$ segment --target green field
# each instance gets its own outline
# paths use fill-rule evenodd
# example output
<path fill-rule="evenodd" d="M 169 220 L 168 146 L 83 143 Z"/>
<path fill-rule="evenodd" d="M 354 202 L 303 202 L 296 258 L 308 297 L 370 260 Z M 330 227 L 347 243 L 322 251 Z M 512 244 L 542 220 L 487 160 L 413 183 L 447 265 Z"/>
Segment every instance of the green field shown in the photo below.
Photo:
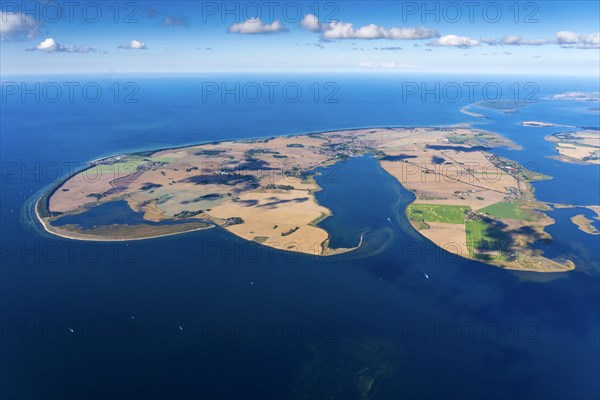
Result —
<path fill-rule="evenodd" d="M 143 158 L 132 157 L 112 164 L 102 164 L 96 165 L 88 169 L 85 173 L 89 180 L 100 176 L 107 175 L 114 179 L 121 178 L 135 172 L 138 166 L 145 164 L 147 161 Z"/>
<path fill-rule="evenodd" d="M 493 259 L 504 260 L 506 259 L 505 254 L 508 249 L 507 248 L 508 238 L 506 234 L 497 228 L 480 221 L 466 221 L 466 227 L 467 247 L 470 253 L 474 258 L 490 260 Z M 493 254 L 480 254 L 486 251 L 495 253 Z"/>
<path fill-rule="evenodd" d="M 479 133 L 481 134 L 468 134 L 456 133 L 448 136 L 448 140 L 452 143 L 459 144 L 464 144 L 473 141 L 480 141 L 487 140 L 496 139 L 495 135 Z"/>
<path fill-rule="evenodd" d="M 152 157 L 151 156 L 150 161 L 155 162 L 157 162 L 170 163 L 176 160 L 174 157 Z"/>
<path fill-rule="evenodd" d="M 481 209 L 480 211 L 486 213 L 495 218 L 502 219 L 529 220 L 527 221 L 534 219 L 532 214 L 521 208 L 519 204 L 515 203 L 501 202 L 496 203 Z"/>
<path fill-rule="evenodd" d="M 407 209 L 408 218 L 414 221 L 437 222 L 455 224 L 463 224 L 465 221 L 464 214 L 469 208 L 468 206 L 448 205 L 415 204 L 414 204 L 410 204 Z"/>

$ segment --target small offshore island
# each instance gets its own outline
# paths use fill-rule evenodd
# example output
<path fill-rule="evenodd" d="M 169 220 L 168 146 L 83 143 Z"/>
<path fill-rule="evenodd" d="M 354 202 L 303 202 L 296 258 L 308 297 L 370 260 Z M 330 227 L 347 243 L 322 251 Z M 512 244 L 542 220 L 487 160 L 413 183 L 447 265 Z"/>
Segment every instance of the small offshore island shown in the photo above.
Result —
<path fill-rule="evenodd" d="M 228 141 L 114 156 L 94 161 L 86 168 L 60 182 L 36 202 L 36 215 L 48 232 L 64 237 L 82 240 L 134 240 L 170 235 L 218 226 L 244 239 L 277 249 L 324 256 L 343 253 L 354 249 L 329 247 L 329 233 L 319 226 L 319 222 L 331 215 L 331 211 L 316 202 L 315 192 L 319 190 L 320 168 L 357 156 L 375 156 L 381 167 L 415 195 L 415 200 L 406 208 L 406 214 L 414 228 L 438 246 L 449 252 L 502 268 L 542 272 L 560 272 L 574 269 L 573 262 L 550 260 L 534 247 L 535 241 L 552 239 L 543 229 L 554 221 L 541 212 L 550 208 L 535 198 L 530 181 L 552 178 L 524 169 L 515 162 L 494 155 L 489 151 L 495 147 L 516 147 L 514 143 L 496 134 L 461 125 L 449 127 L 389 128 L 360 129 L 251 140 Z"/>
<path fill-rule="evenodd" d="M 546 140 L 555 143 L 556 150 L 560 155 L 552 157 L 564 162 L 582 164 L 591 164 L 600 165 L 600 130 L 584 130 L 577 132 L 573 132 L 557 133 L 547 137 Z"/>
<path fill-rule="evenodd" d="M 571 220 L 580 230 L 586 233 L 593 235 L 600 235 L 600 231 L 597 230 L 592 224 L 592 220 L 591 220 L 587 218 L 583 214 L 579 214 L 577 215 L 572 217 Z"/>

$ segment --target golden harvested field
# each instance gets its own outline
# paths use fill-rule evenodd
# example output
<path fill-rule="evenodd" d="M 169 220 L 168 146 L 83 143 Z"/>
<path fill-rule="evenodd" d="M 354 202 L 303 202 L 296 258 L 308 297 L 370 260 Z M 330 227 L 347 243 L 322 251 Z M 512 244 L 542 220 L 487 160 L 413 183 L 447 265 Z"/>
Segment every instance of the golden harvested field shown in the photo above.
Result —
<path fill-rule="evenodd" d="M 434 222 L 428 222 L 431 228 L 420 232 L 438 246 L 449 252 L 466 258 L 470 258 L 469 252 L 466 244 L 467 242 L 465 224 L 453 224 Z"/>
<path fill-rule="evenodd" d="M 570 133 L 560 133 L 546 137 L 546 140 L 555 143 L 556 149 L 560 156 L 554 157 L 561 161 L 573 163 L 582 163 L 600 165 L 600 131 L 589 131 L 585 131 Z"/>
<path fill-rule="evenodd" d="M 229 200 L 211 210 L 208 214 L 215 218 L 226 219 L 232 216 L 241 217 L 245 222 L 226 228 L 233 233 L 247 240 L 254 240 L 254 238 L 266 238 L 261 243 L 280 249 L 290 250 L 313 254 L 321 254 L 323 242 L 327 239 L 328 235 L 325 230 L 309 225 L 324 214 L 329 215 L 329 210 L 316 202 L 314 197 L 305 191 L 292 190 L 285 192 L 267 191 L 263 193 L 251 192 L 243 194 L 235 201 Z M 300 228 L 289 234 L 285 234 L 296 228 Z"/>

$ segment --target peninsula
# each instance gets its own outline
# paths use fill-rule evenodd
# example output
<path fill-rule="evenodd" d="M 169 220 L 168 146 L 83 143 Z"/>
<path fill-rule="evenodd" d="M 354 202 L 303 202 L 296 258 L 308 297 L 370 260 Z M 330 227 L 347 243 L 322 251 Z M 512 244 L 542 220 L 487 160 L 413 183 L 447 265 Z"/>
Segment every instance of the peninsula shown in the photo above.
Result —
<path fill-rule="evenodd" d="M 523 168 L 515 162 L 494 155 L 491 151 L 494 147 L 516 147 L 512 142 L 496 134 L 461 125 L 447 127 L 381 128 L 348 130 L 251 140 L 228 141 L 114 156 L 94 161 L 86 168 L 63 180 L 37 201 L 36 214 L 48 232 L 65 237 L 82 240 L 134 240 L 174 234 L 218 226 L 241 238 L 278 249 L 325 256 L 353 250 L 329 248 L 329 233 L 319 226 L 319 222 L 331 215 L 331 211 L 317 202 L 314 193 L 320 189 L 317 179 L 319 168 L 343 161 L 350 157 L 367 155 L 377 158 L 381 167 L 416 196 L 405 212 L 413 227 L 425 237 L 449 252 L 502 268 L 543 272 L 559 272 L 571 270 L 575 266 L 569 261 L 550 260 L 532 246 L 537 240 L 551 239 L 544 229 L 553 220 L 542 213 L 548 206 L 536 200 L 530 182 L 550 178 Z"/>

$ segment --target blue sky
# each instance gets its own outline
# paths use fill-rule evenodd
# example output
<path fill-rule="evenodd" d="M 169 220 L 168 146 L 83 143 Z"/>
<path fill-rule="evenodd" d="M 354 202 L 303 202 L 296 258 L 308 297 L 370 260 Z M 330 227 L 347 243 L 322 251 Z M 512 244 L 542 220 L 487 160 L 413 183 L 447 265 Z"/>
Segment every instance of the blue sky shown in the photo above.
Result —
<path fill-rule="evenodd" d="M 88 73 L 175 73 L 261 71 L 389 72 L 563 74 L 599 75 L 600 53 L 598 40 L 600 7 L 598 1 L 435 1 L 303 1 L 249 1 L 242 2 L 204 1 L 150 1 L 146 2 L 80 1 L 66 2 L 40 1 L 2 1 L 0 70 L 3 75 L 22 74 Z M 260 16 L 260 21 L 247 19 Z"/>

